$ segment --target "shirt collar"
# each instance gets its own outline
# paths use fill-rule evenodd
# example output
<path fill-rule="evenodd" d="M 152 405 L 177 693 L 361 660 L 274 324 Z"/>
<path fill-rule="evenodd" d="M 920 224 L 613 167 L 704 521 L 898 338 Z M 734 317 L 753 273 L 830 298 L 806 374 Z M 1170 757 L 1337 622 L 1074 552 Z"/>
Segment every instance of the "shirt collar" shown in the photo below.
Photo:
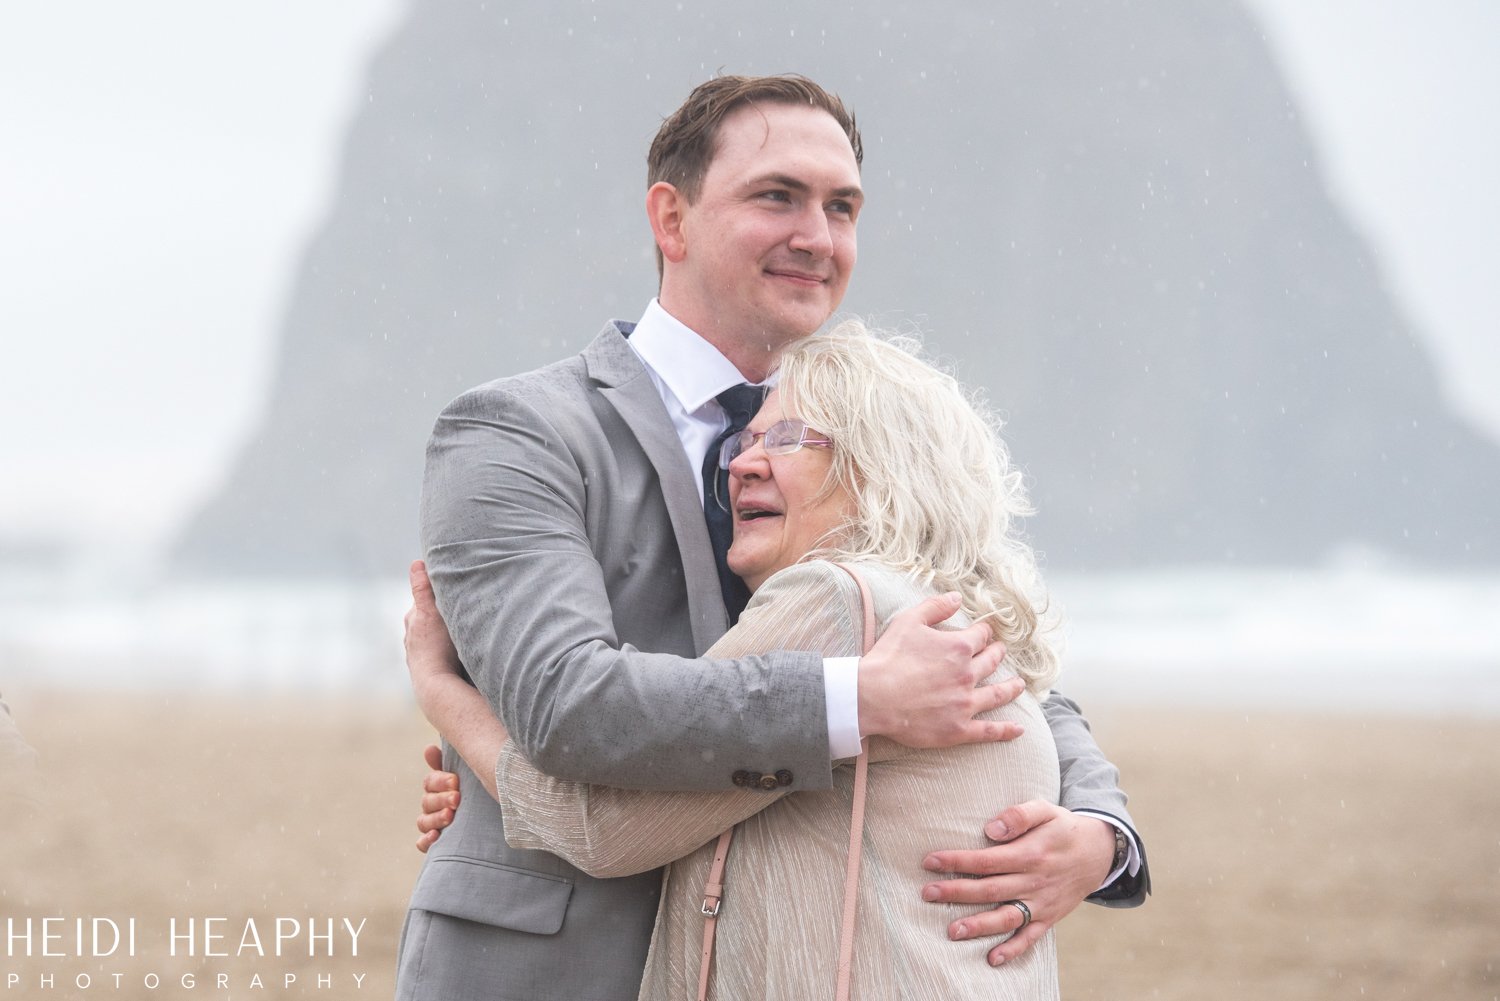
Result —
<path fill-rule="evenodd" d="M 695 412 L 726 389 L 745 382 L 743 374 L 709 342 L 671 315 L 653 297 L 628 341 L 643 361 L 660 379 L 687 413 Z"/>

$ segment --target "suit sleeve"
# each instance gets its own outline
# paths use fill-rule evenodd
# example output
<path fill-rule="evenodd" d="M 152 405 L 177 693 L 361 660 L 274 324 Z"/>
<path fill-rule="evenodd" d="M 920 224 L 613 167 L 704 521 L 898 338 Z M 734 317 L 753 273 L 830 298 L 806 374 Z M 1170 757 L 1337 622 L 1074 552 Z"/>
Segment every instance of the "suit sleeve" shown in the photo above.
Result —
<path fill-rule="evenodd" d="M 1141 867 L 1135 875 L 1123 874 L 1111 884 L 1088 898 L 1093 902 L 1119 907 L 1135 906 L 1143 903 L 1150 886 L 1144 846 L 1127 809 L 1127 796 L 1120 787 L 1118 769 L 1103 755 L 1077 703 L 1053 691 L 1042 707 L 1058 751 L 1061 774 L 1060 806 L 1072 811 L 1087 810 L 1110 815 L 1125 824 L 1135 836 L 1141 855 Z"/>
<path fill-rule="evenodd" d="M 765 808 L 791 790 L 789 786 L 738 788 L 719 793 L 642 791 L 559 780 L 536 770 L 509 741 L 496 764 L 496 786 L 506 822 L 505 837 L 512 848 L 548 850 L 595 877 L 623 876 L 654 869 L 685 856 L 730 827 Z M 729 657 L 789 643 L 832 657 L 857 654 L 863 615 L 856 585 L 844 572 L 823 562 L 795 566 L 773 576 L 762 588 L 738 624 L 709 651 L 712 656 Z"/>
<path fill-rule="evenodd" d="M 422 506 L 423 547 L 439 604 L 464 664 L 526 758 L 550 776 L 634 788 L 725 789 L 737 768 L 795 774 L 794 788 L 826 788 L 831 781 L 820 657 L 786 652 L 732 659 L 691 659 L 643 651 L 619 642 L 604 576 L 587 531 L 585 512 L 590 484 L 571 447 L 589 415 L 560 406 L 547 410 L 491 385 L 461 396 L 441 414 L 429 443 Z M 670 569 L 643 565 L 640 574 L 667 573 Z"/>

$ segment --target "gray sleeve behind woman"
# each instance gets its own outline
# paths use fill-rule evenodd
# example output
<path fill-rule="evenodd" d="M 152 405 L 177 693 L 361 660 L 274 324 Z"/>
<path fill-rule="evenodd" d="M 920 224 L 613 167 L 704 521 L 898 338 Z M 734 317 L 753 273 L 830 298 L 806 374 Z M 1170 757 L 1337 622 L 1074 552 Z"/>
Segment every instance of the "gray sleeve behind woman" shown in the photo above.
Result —
<path fill-rule="evenodd" d="M 1144 842 L 1126 808 L 1127 796 L 1120 787 L 1118 769 L 1104 757 L 1076 703 L 1054 691 L 1042 706 L 1058 750 L 1061 778 L 1060 806 L 1073 811 L 1089 810 L 1115 817 L 1131 829 L 1140 858 L 1140 866 L 1134 874 L 1125 873 L 1087 899 L 1092 902 L 1112 907 L 1134 907 L 1143 904 L 1151 886 Z"/>
<path fill-rule="evenodd" d="M 1092 735 L 1089 725 L 1075 702 L 1054 691 L 1043 703 L 1042 708 L 1057 745 L 1062 777 L 1060 805 L 1069 810 L 1093 810 L 1115 816 L 1134 829 L 1135 825 L 1127 811 L 1127 797 L 1119 784 L 1119 771 L 1105 756 Z"/>

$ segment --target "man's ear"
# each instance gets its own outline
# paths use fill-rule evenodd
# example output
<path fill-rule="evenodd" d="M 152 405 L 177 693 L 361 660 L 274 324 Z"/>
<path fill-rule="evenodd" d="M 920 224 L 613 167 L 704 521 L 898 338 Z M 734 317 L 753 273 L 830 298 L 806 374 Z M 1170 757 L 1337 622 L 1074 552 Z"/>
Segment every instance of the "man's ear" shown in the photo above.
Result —
<path fill-rule="evenodd" d="M 646 199 L 647 216 L 658 248 L 665 259 L 673 263 L 679 263 L 686 255 L 686 241 L 683 228 L 686 200 L 676 187 L 666 182 L 657 182 L 649 188 Z"/>

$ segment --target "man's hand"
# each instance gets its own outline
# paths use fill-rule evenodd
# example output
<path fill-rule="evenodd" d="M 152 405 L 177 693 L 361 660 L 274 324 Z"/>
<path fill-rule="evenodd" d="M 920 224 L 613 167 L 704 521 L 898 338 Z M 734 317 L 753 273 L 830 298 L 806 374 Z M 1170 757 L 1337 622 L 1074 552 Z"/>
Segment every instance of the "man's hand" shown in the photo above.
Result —
<path fill-rule="evenodd" d="M 883 735 L 912 748 L 931 748 L 988 741 L 1012 740 L 1023 732 L 1019 723 L 975 720 L 975 716 L 1011 702 L 1025 686 L 1017 677 L 992 685 L 978 685 L 996 669 L 1004 656 L 1004 644 L 992 642 L 990 629 L 983 622 L 958 631 L 933 628 L 952 616 L 961 605 L 957 593 L 930 598 L 896 616 L 871 650 L 860 660 L 858 682 L 859 731 L 865 736 Z"/>
<path fill-rule="evenodd" d="M 948 880 L 929 884 L 923 890 L 924 901 L 997 904 L 1018 899 L 1028 906 L 1034 919 L 1022 929 L 1023 915 L 1017 907 L 1006 905 L 953 922 L 948 929 L 952 941 L 1016 932 L 1013 937 L 989 951 L 987 961 L 996 966 L 1021 955 L 1100 886 L 1109 873 L 1114 854 L 1114 828 L 1097 817 L 1076 814 L 1045 801 L 1035 800 L 1009 808 L 984 828 L 987 836 L 1000 844 L 981 850 L 933 852 L 922 863 L 930 871 L 960 873 L 984 878 Z"/>
<path fill-rule="evenodd" d="M 421 813 L 417 821 L 417 828 L 421 833 L 416 842 L 416 848 L 424 854 L 438 838 L 442 830 L 451 824 L 461 799 L 458 777 L 455 773 L 442 770 L 442 753 L 437 745 L 429 745 L 424 751 L 424 759 L 430 770 L 423 782 L 423 795 L 421 799 Z"/>

